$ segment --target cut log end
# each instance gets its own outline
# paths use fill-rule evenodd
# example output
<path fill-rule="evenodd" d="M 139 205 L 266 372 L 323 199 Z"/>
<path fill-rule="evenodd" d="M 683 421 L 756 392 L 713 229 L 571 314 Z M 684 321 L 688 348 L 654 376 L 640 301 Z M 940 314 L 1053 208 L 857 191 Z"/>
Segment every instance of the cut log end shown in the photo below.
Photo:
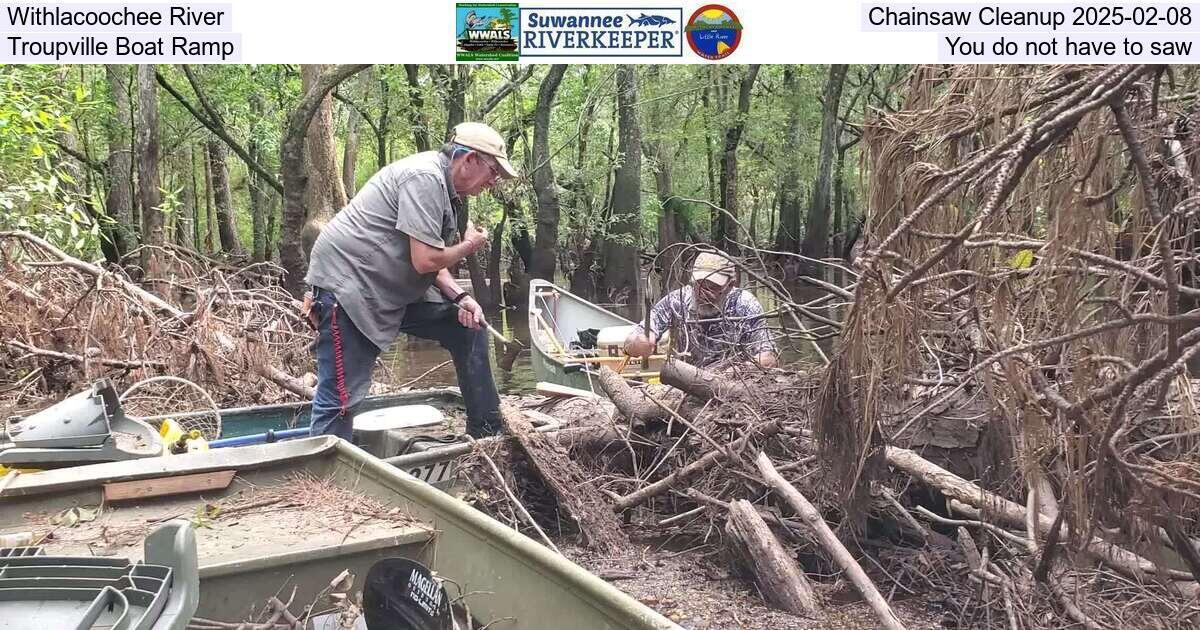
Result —
<path fill-rule="evenodd" d="M 775 536 L 762 518 L 748 501 L 738 499 L 730 504 L 725 530 L 728 535 L 729 548 L 736 564 L 753 578 L 760 592 L 768 603 L 788 612 L 799 615 L 811 615 L 819 611 L 818 598 L 806 576 Z"/>

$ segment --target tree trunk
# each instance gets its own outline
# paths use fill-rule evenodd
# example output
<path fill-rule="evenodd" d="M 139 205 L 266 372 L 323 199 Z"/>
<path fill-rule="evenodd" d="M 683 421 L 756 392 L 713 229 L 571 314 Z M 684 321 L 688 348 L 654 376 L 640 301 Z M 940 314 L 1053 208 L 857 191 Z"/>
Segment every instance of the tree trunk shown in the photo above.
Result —
<path fill-rule="evenodd" d="M 568 238 L 573 234 L 585 234 L 583 240 L 575 239 L 570 255 L 577 255 L 576 262 L 571 268 L 569 282 L 572 292 L 590 300 L 597 296 L 597 274 L 593 270 L 599 251 L 610 211 L 611 175 L 614 169 L 610 166 L 605 171 L 603 189 L 604 201 L 597 209 L 588 185 L 589 179 L 586 174 L 587 140 L 595 115 L 597 99 L 590 99 L 584 109 L 585 119 L 582 124 L 575 171 L 576 206 L 584 208 L 583 216 L 573 213 L 569 215 L 577 224 L 567 230 Z M 614 148 L 616 121 L 616 108 L 613 108 L 612 125 L 609 125 L 605 155 L 611 156 Z M 590 68 L 584 78 L 584 85 L 590 87 L 587 79 L 591 72 Z"/>
<path fill-rule="evenodd" d="M 554 103 L 556 93 L 567 67 L 564 63 L 551 66 L 539 89 L 537 104 L 534 116 L 533 159 L 532 181 L 537 202 L 537 219 L 532 266 L 529 273 L 534 277 L 552 281 L 555 273 L 560 212 L 556 183 L 552 167 L 549 145 L 550 125 L 550 113 Z"/>
<path fill-rule="evenodd" d="M 384 73 L 380 72 L 379 84 L 380 88 L 380 113 L 378 125 L 375 129 L 376 137 L 377 169 L 381 169 L 389 163 L 389 156 L 388 133 L 390 121 L 390 93 L 389 86 Z"/>
<path fill-rule="evenodd" d="M 447 110 L 446 128 L 442 138 L 448 138 L 455 127 L 466 119 L 465 96 L 472 77 L 470 65 L 451 65 L 443 69 L 443 77 L 446 83 L 445 102 Z"/>
<path fill-rule="evenodd" d="M 414 144 L 418 152 L 431 150 L 432 145 L 429 135 L 429 124 L 425 116 L 422 92 L 419 80 L 419 66 L 412 64 L 404 64 L 408 89 L 408 104 L 407 113 L 414 140 Z M 381 128 L 385 127 L 381 123 Z"/>
<path fill-rule="evenodd" d="M 228 168 L 226 162 L 224 145 L 215 138 L 210 138 L 206 143 L 206 149 L 208 153 L 212 171 L 214 202 L 216 211 L 217 227 L 221 248 L 228 256 L 241 257 L 245 255 L 245 251 L 238 237 L 234 221 L 229 182 Z"/>
<path fill-rule="evenodd" d="M 586 299 L 593 299 L 597 296 L 596 275 L 592 270 L 597 254 L 599 238 L 589 241 L 580 255 L 578 265 L 572 272 L 569 279 L 570 291 Z"/>
<path fill-rule="evenodd" d="M 788 100 L 788 110 L 784 142 L 784 164 L 780 178 L 778 231 L 775 240 L 775 248 L 780 251 L 799 253 L 801 216 L 801 192 L 799 184 L 801 152 L 800 121 L 802 99 L 797 80 L 798 69 L 791 65 L 785 66 L 783 84 Z"/>
<path fill-rule="evenodd" d="M 295 296 L 301 295 L 307 266 L 301 243 L 301 233 L 306 220 L 305 201 L 309 177 L 306 161 L 305 143 L 310 123 L 329 92 L 345 79 L 368 66 L 364 64 L 338 65 L 321 73 L 307 90 L 297 107 L 289 116 L 281 142 L 280 153 L 280 170 L 283 176 L 284 195 L 282 215 L 282 231 L 280 243 L 280 261 L 287 275 L 285 286 Z"/>
<path fill-rule="evenodd" d="M 204 170 L 204 236 L 203 243 L 205 252 L 212 253 L 219 251 L 219 239 L 215 239 L 215 214 L 213 210 L 213 186 L 212 163 L 206 148 L 201 151 Z"/>
<path fill-rule="evenodd" d="M 667 138 L 672 136 L 661 131 L 647 142 L 648 150 L 654 157 L 656 195 L 661 208 L 657 224 L 657 238 L 658 264 L 661 268 L 662 287 L 660 291 L 665 292 L 681 284 L 683 269 L 676 269 L 682 249 L 672 246 L 682 240 L 682 204 L 673 191 L 673 159 Z M 677 114 L 677 103 L 666 100 L 658 100 L 653 104 L 651 129 L 664 130 Z M 647 70 L 650 84 L 658 83 L 662 66 L 650 66 Z"/>
<path fill-rule="evenodd" d="M 749 113 L 751 93 L 760 66 L 752 63 L 740 83 L 736 117 L 726 131 L 720 160 L 721 170 L 720 176 L 721 206 L 725 211 L 718 213 L 715 245 L 726 251 L 736 252 L 738 239 L 742 237 L 737 226 L 739 215 L 737 196 L 738 163 L 737 152 Z"/>
<path fill-rule="evenodd" d="M 252 225 L 252 262 L 262 262 L 268 260 L 268 238 L 266 220 L 269 191 L 264 190 L 264 184 L 261 177 L 251 168 L 248 173 L 248 184 Z M 250 96 L 251 113 L 256 118 L 261 119 L 265 114 L 265 107 L 261 94 L 255 93 Z M 251 138 L 249 145 L 249 152 L 253 160 L 261 163 L 264 157 L 261 147 L 261 142 L 256 138 Z"/>
<path fill-rule="evenodd" d="M 800 252 L 810 258 L 820 259 L 828 256 L 828 244 L 832 179 L 831 175 L 834 156 L 838 148 L 837 143 L 838 116 L 842 91 L 847 73 L 848 66 L 844 64 L 832 64 L 823 92 L 824 108 L 818 157 L 818 169 L 811 196 L 805 226 L 805 233 Z M 809 273 L 816 273 L 820 270 L 809 264 Z"/>
<path fill-rule="evenodd" d="M 358 129 L 361 119 L 358 108 L 350 107 L 348 115 L 346 136 L 342 164 L 342 175 L 343 191 L 348 200 L 356 194 L 356 169 L 359 145 L 359 134 Z M 359 90 L 365 100 L 370 85 L 371 73 L 360 74 Z"/>
<path fill-rule="evenodd" d="M 189 144 L 189 150 L 191 182 L 192 213 L 193 247 L 197 252 L 202 251 L 203 245 L 203 239 L 200 191 L 196 174 L 197 166 L 195 144 Z M 207 196 L 204 201 L 207 202 Z"/>
<path fill-rule="evenodd" d="M 730 503 L 725 529 L 732 554 L 740 568 L 752 577 L 764 599 L 769 603 L 781 609 L 796 615 L 808 615 L 818 611 L 817 599 L 810 583 L 794 559 L 784 548 L 751 503 L 741 498 Z"/>
<path fill-rule="evenodd" d="M 324 226 L 332 216 L 346 205 L 347 197 L 337 170 L 336 143 L 334 137 L 331 95 L 325 94 L 308 128 L 305 146 L 308 177 L 305 193 L 305 209 L 307 221 L 300 234 L 302 251 L 306 262 L 316 240 Z M 324 65 L 301 65 L 304 93 L 308 92 L 324 71 Z"/>
<path fill-rule="evenodd" d="M 130 96 L 130 65 L 105 65 L 110 94 L 114 109 L 107 126 L 109 153 L 107 160 L 107 172 L 109 180 L 109 187 L 105 202 L 107 215 L 117 224 L 110 234 L 119 257 L 137 247 L 137 229 L 133 215 L 132 129 L 133 123 Z"/>
<path fill-rule="evenodd" d="M 764 394 L 761 390 L 738 380 L 730 380 L 724 376 L 703 368 L 700 368 L 681 360 L 673 358 L 664 364 L 660 373 L 661 382 L 703 400 L 718 398 L 725 400 L 735 398 L 746 400 L 756 400 Z"/>
<path fill-rule="evenodd" d="M 756 185 L 751 194 L 752 205 L 750 212 L 750 216 L 748 230 L 748 236 L 751 246 L 756 247 L 758 242 L 757 238 L 758 230 L 758 218 L 762 200 L 760 191 Z"/>
<path fill-rule="evenodd" d="M 771 209 L 770 218 L 770 235 L 777 235 L 777 222 L 779 218 L 780 202 L 782 195 L 778 193 L 774 197 Z M 776 249 L 778 249 L 778 240 L 776 240 Z"/>
<path fill-rule="evenodd" d="M 182 186 L 177 186 L 180 193 L 179 204 L 173 214 L 175 237 L 176 244 L 182 247 L 194 248 L 192 221 L 192 209 L 195 204 L 188 181 L 184 181 Z M 185 156 L 176 159 L 176 165 L 183 161 L 185 166 L 190 164 L 190 156 Z M 179 180 L 174 180 L 170 185 L 170 189 L 175 190 Z M 186 173 L 186 169 L 179 170 Z"/>
<path fill-rule="evenodd" d="M 510 211 L 510 207 L 516 204 L 506 202 L 502 202 L 503 210 L 502 217 L 492 231 L 489 247 L 489 254 L 485 271 L 489 290 L 489 297 L 493 304 L 500 305 L 503 300 L 500 269 L 503 251 L 503 239 L 504 231 Z"/>
<path fill-rule="evenodd" d="M 597 382 L 608 398 L 612 401 L 615 408 L 628 422 L 632 426 L 640 425 L 649 420 L 660 418 L 668 414 L 644 388 L 635 389 L 619 374 L 611 367 L 600 364 Z M 658 400 L 661 403 L 672 404 L 668 401 Z"/>
<path fill-rule="evenodd" d="M 610 296 L 623 296 L 631 303 L 639 303 L 639 276 L 638 253 L 641 235 L 641 134 L 638 120 L 636 66 L 624 65 L 618 67 L 616 74 L 620 165 L 615 173 L 612 196 L 612 217 L 609 224 L 609 238 L 605 248 L 605 284 Z"/>
<path fill-rule="evenodd" d="M 308 178 L 305 200 L 309 218 L 320 217 L 327 219 L 347 204 L 346 193 L 338 173 L 332 106 L 332 97 L 326 93 L 308 128 L 305 145 L 307 154 Z M 303 92 L 308 93 L 325 70 L 323 65 L 306 64 L 301 66 Z"/>
<path fill-rule="evenodd" d="M 158 111 L 155 75 L 155 65 L 137 65 L 138 102 L 137 149 L 138 158 L 139 194 L 142 210 L 142 244 L 150 247 L 142 250 L 140 263 L 145 277 L 154 277 L 157 272 L 159 253 L 155 248 L 164 244 L 163 218 L 161 203 L 159 165 L 160 143 L 158 125 Z"/>
<path fill-rule="evenodd" d="M 574 164 L 574 176 L 567 181 L 567 186 L 571 193 L 571 200 L 574 211 L 566 213 L 566 230 L 560 230 L 564 235 L 566 246 L 560 248 L 560 268 L 569 275 L 571 291 L 588 298 L 593 293 L 581 293 L 594 284 L 591 280 L 583 282 L 585 275 L 590 278 L 590 261 L 585 270 L 583 258 L 596 241 L 595 218 L 595 206 L 586 171 L 589 137 L 596 113 L 597 99 L 586 99 L 583 109 Z M 581 87 L 585 93 L 592 89 L 592 66 L 584 68 Z"/>
<path fill-rule="evenodd" d="M 265 236 L 265 260 L 274 260 L 278 259 L 280 254 L 279 247 L 279 230 L 278 225 L 281 218 L 279 212 L 276 211 L 276 202 L 281 199 L 279 197 L 267 194 L 265 212 L 266 217 Z"/>
<path fill-rule="evenodd" d="M 833 224 L 831 228 L 836 237 L 833 243 L 832 253 L 836 256 L 843 252 L 846 241 L 846 227 L 848 223 L 845 216 L 844 171 L 846 150 L 840 147 L 840 139 L 841 135 L 839 126 L 839 131 L 835 140 L 839 145 L 835 162 L 833 177 L 832 194 Z"/>
<path fill-rule="evenodd" d="M 714 160 L 715 160 L 712 134 L 706 128 L 705 133 L 706 169 L 706 176 L 708 199 L 715 204 L 719 203 L 719 198 L 717 197 L 716 180 L 714 176 Z M 702 104 L 705 112 L 711 112 L 712 103 L 710 94 L 711 90 L 710 83 L 712 82 L 710 77 L 702 77 L 705 86 L 702 92 Z M 716 66 L 707 68 L 710 74 L 719 71 Z"/>

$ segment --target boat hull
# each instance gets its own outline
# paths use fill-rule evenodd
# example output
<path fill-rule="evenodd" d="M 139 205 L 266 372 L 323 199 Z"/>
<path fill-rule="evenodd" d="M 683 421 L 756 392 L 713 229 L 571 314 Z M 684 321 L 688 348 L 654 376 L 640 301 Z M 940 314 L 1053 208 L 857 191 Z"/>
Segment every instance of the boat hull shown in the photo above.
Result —
<path fill-rule="evenodd" d="M 587 329 L 600 329 L 616 326 L 628 326 L 634 324 L 630 320 L 595 305 L 582 298 L 543 280 L 533 279 L 530 284 L 529 299 L 529 319 L 531 346 L 531 360 L 535 374 L 538 380 L 594 392 L 601 395 L 605 394 L 596 379 L 597 369 L 595 364 L 582 364 L 565 361 L 554 351 L 556 343 L 568 349 L 572 343 L 579 341 L 579 331 Z"/>
<path fill-rule="evenodd" d="M 127 509 L 126 520 L 144 519 L 147 509 L 168 512 L 231 499 L 240 479 L 243 489 L 281 483 L 298 475 L 308 475 L 411 516 L 414 523 L 389 530 L 362 523 L 329 523 L 333 536 L 306 535 L 284 517 L 272 517 L 273 537 L 250 539 L 236 534 L 250 515 L 244 512 L 196 529 L 200 559 L 201 599 L 197 616 L 228 620 L 240 618 L 285 586 L 298 588 L 294 602 L 312 602 L 342 569 L 349 569 L 362 579 L 374 562 L 383 557 L 405 557 L 424 563 L 447 581 L 448 596 L 459 597 L 450 581 L 469 590 L 466 601 L 473 617 L 483 624 L 505 619 L 504 627 L 518 630 L 563 627 L 658 629 L 678 626 L 575 564 L 508 527 L 344 441 L 325 437 L 145 460 L 93 465 L 20 476 L 5 492 L 0 514 L 0 533 L 28 526 L 27 513 L 51 513 L 74 506 L 99 504 L 107 482 L 145 480 L 234 469 L 234 484 L 224 491 L 197 496 L 142 500 L 133 508 L 106 506 L 105 518 L 79 524 L 79 529 L 112 526 L 115 515 Z M 119 549 L 118 554 L 139 558 L 139 548 Z M 230 549 L 221 542 L 245 541 L 242 547 Z M 67 545 L 68 541 L 55 539 L 48 546 L 56 544 Z"/>

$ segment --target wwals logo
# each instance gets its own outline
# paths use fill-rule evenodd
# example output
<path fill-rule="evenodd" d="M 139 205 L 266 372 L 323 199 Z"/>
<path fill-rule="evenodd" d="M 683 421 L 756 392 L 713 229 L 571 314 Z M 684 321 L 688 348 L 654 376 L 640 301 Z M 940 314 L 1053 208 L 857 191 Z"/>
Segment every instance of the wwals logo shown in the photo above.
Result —
<path fill-rule="evenodd" d="M 518 46 L 519 28 L 517 3 L 457 3 L 456 8 L 456 61 L 516 61 L 518 57 Z"/>

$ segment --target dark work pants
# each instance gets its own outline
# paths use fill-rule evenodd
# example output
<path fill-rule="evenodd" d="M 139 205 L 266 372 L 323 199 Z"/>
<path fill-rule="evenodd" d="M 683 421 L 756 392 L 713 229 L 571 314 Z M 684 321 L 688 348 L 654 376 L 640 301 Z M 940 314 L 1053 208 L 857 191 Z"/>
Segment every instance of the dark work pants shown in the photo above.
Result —
<path fill-rule="evenodd" d="M 369 391 L 375 361 L 380 352 L 379 348 L 362 334 L 341 308 L 332 292 L 315 287 L 313 309 L 318 321 L 318 337 L 316 346 L 317 384 L 312 409 L 311 435 L 330 434 L 351 441 L 353 417 Z M 408 305 L 400 332 L 437 342 L 451 353 L 467 413 L 467 433 L 474 437 L 493 435 L 500 431 L 499 398 L 490 367 L 487 331 L 466 329 L 457 320 L 458 307 L 448 303 L 421 302 Z"/>

